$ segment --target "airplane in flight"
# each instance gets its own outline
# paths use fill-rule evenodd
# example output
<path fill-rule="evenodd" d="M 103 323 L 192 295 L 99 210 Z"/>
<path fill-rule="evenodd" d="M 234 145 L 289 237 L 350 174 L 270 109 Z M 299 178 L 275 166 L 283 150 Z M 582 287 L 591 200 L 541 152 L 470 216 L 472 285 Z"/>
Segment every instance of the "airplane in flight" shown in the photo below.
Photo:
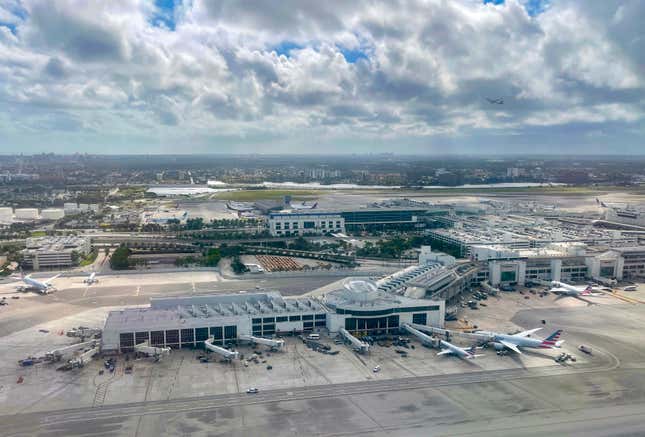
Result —
<path fill-rule="evenodd" d="M 89 285 L 93 285 L 91 284 L 96 283 L 100 282 L 96 278 L 96 272 L 92 272 L 89 276 L 88 278 L 84 279 L 84 281 L 83 282 Z"/>
<path fill-rule="evenodd" d="M 486 98 L 487 101 L 492 104 L 497 104 L 501 105 L 504 104 L 504 100 L 503 97 L 499 97 L 501 98 L 492 99 L 490 98 Z"/>
<path fill-rule="evenodd" d="M 492 345 L 497 351 L 510 350 L 516 353 L 521 354 L 520 348 L 534 348 L 551 349 L 560 347 L 565 340 L 559 340 L 562 330 L 557 330 L 544 339 L 530 338 L 530 336 L 543 328 L 536 328 L 515 334 L 504 334 L 488 331 L 476 331 L 473 335 L 480 335 L 488 339 L 488 344 Z"/>
<path fill-rule="evenodd" d="M 51 292 L 57 290 L 51 283 L 52 281 L 60 276 L 60 273 L 44 281 L 40 281 L 31 277 L 31 274 L 21 278 L 25 285 L 18 286 L 17 289 L 19 291 L 26 291 L 33 290 L 41 294 L 47 294 Z"/>
<path fill-rule="evenodd" d="M 479 357 L 484 355 L 482 354 L 477 354 L 474 352 L 478 349 L 482 349 L 473 345 L 472 347 L 466 348 L 459 347 L 455 345 L 444 340 L 440 340 L 440 346 L 444 349 L 436 355 L 438 356 L 445 355 L 455 355 L 462 359 L 473 359 Z"/>

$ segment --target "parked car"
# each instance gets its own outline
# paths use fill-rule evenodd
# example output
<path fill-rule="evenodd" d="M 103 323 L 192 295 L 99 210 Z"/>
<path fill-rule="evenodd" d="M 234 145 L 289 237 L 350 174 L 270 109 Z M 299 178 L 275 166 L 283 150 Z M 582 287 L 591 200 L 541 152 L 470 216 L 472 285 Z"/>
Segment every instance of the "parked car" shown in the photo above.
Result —
<path fill-rule="evenodd" d="M 257 394 L 259 391 L 259 389 L 254 387 L 252 387 L 246 390 L 247 395 L 248 394 Z"/>

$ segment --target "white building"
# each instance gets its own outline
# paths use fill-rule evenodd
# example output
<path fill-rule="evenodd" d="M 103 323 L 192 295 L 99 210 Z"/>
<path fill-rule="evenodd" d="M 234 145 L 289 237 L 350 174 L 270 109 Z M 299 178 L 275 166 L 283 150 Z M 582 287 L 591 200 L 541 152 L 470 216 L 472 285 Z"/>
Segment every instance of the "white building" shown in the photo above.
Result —
<path fill-rule="evenodd" d="M 109 312 L 102 336 L 102 351 L 129 352 L 137 344 L 148 341 L 153 345 L 176 348 L 185 347 L 200 347 L 211 335 L 215 339 L 214 344 L 221 345 L 236 341 L 241 335 L 269 336 L 324 330 L 336 332 L 342 327 L 353 333 L 359 334 L 398 333 L 400 323 L 430 324 L 443 327 L 444 313 L 444 303 L 439 302 L 393 296 L 371 288 L 365 291 L 361 289 L 345 289 L 331 292 L 318 299 L 309 297 L 285 298 L 276 292 L 161 298 L 152 298 L 148 308 L 133 308 Z"/>
<path fill-rule="evenodd" d="M 327 233 L 345 233 L 345 221 L 340 212 L 326 212 L 311 210 L 301 212 L 283 212 L 269 213 L 268 220 L 268 225 L 271 235 L 276 236 L 320 235 Z"/>
<path fill-rule="evenodd" d="M 38 209 L 36 208 L 17 208 L 14 213 L 15 215 L 15 219 L 18 220 L 37 220 L 39 217 Z"/>
<path fill-rule="evenodd" d="M 13 208 L 9 207 L 0 207 L 0 223 L 11 223 L 13 220 Z"/>
<path fill-rule="evenodd" d="M 91 251 L 90 241 L 88 238 L 72 236 L 64 236 L 62 237 L 46 237 L 28 238 L 26 242 L 26 248 L 22 252 L 24 261 L 23 266 L 37 270 L 47 268 L 53 268 L 66 267 L 74 265 L 73 252 L 76 252 L 80 256 L 85 256 Z"/>
<path fill-rule="evenodd" d="M 65 213 L 63 209 L 57 208 L 51 208 L 49 209 L 43 209 L 41 212 L 41 216 L 40 214 L 42 220 L 58 220 L 64 217 Z"/>
<path fill-rule="evenodd" d="M 576 282 L 592 279 L 608 279 L 612 278 L 621 279 L 623 275 L 623 265 L 620 258 L 619 249 L 614 249 L 601 253 L 588 253 L 586 245 L 579 243 L 553 243 L 542 248 L 530 249 L 513 249 L 496 246 L 473 246 L 471 258 L 475 261 L 485 262 L 487 267 L 479 272 L 478 276 L 479 280 L 486 280 L 493 286 L 516 284 L 524 284 L 530 281 L 551 281 Z M 645 248 L 642 251 L 645 256 Z"/>

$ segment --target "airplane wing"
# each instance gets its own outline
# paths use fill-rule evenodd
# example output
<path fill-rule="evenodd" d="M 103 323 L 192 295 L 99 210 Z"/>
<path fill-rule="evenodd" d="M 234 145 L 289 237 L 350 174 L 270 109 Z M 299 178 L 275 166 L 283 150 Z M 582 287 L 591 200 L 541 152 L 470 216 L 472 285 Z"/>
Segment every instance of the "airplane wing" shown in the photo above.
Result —
<path fill-rule="evenodd" d="M 442 351 L 438 353 L 437 352 L 437 356 L 452 354 L 454 352 L 449 349 L 446 349 Z"/>
<path fill-rule="evenodd" d="M 521 332 L 517 334 L 514 334 L 514 336 L 521 337 L 526 337 L 542 329 L 540 326 L 539 328 L 537 328 Z"/>
<path fill-rule="evenodd" d="M 502 340 L 498 341 L 507 348 L 519 354 L 523 354 L 522 353 L 516 345 L 507 341 Z"/>
<path fill-rule="evenodd" d="M 52 281 L 60 276 L 62 274 L 58 274 L 50 278 L 45 281 L 43 281 L 43 283 L 48 284 Z"/>

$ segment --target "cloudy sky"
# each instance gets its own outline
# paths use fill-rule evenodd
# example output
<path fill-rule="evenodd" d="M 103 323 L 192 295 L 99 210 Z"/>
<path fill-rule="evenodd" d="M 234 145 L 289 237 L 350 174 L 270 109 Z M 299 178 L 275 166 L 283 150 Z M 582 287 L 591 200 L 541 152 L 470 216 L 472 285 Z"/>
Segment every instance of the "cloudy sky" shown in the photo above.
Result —
<path fill-rule="evenodd" d="M 0 152 L 176 153 L 283 152 L 312 153 L 373 152 L 416 153 L 645 153 L 645 0 L 364 0 L 154 0 L 0 0 Z M 504 98 L 504 105 L 490 104 L 485 98 Z"/>

